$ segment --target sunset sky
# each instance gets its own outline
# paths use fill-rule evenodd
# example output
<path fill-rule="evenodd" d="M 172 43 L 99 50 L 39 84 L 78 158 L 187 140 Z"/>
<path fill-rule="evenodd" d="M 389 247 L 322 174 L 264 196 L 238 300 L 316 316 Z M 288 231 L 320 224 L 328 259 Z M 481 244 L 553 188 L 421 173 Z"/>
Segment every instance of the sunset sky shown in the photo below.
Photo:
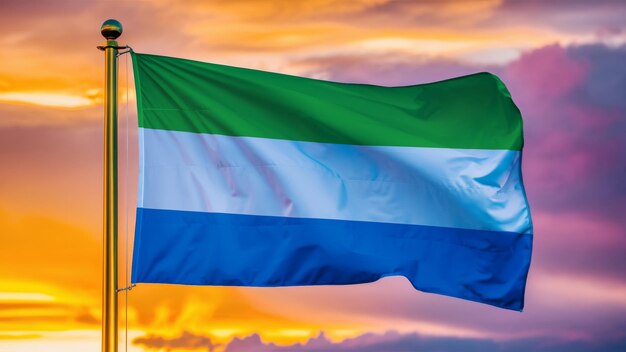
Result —
<path fill-rule="evenodd" d="M 139 285 L 128 294 L 128 350 L 133 351 L 368 351 L 626 351 L 626 2 L 619 0 L 474 1 L 312 0 L 308 1 L 198 0 L 102 0 L 1 0 L 0 5 L 0 173 L 0 351 L 100 351 L 102 204 L 102 122 L 103 54 L 95 48 L 104 41 L 99 32 L 102 21 L 116 17 L 125 27 L 118 43 L 132 46 L 136 52 L 166 55 L 337 81 L 390 85 L 418 84 L 483 71 L 494 72 L 507 84 L 525 119 L 524 177 L 534 222 L 534 250 L 523 313 L 510 311 L 468 301 L 415 291 L 405 278 L 395 277 L 364 285 L 286 288 L 242 288 Z M 132 245 L 136 180 L 136 112 L 132 80 L 127 80 L 128 55 L 120 58 L 120 286 L 125 285 L 126 232 Z M 120 341 L 124 349 L 125 297 L 120 295 Z"/>

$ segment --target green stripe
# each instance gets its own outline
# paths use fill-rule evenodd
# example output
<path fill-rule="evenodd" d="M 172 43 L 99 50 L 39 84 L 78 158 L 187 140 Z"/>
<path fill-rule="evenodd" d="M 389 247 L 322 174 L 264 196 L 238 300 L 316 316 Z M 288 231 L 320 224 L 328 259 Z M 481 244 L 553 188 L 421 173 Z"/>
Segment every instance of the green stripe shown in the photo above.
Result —
<path fill-rule="evenodd" d="M 504 84 L 493 74 L 481 73 L 434 83 L 400 87 L 384 87 L 371 85 L 338 83 L 167 57 L 143 54 L 133 54 L 134 70 L 138 98 L 139 126 L 145 128 L 228 135 L 344 144 L 479 149 L 497 149 L 520 150 L 523 144 L 521 115 Z"/>

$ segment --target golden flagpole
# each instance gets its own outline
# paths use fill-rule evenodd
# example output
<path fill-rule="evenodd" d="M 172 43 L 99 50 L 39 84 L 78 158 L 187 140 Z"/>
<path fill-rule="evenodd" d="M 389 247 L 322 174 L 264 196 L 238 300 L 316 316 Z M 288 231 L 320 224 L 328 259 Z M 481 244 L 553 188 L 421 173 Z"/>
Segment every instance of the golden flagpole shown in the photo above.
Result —
<path fill-rule="evenodd" d="M 105 53 L 105 88 L 104 111 L 104 198 L 103 265 L 102 327 L 102 352 L 118 352 L 118 299 L 117 295 L 118 283 L 118 221 L 117 142 L 117 58 L 119 46 L 115 40 L 122 34 L 122 27 L 121 23 L 110 18 L 101 25 L 101 33 L 106 39 L 105 45 L 97 47 Z"/>

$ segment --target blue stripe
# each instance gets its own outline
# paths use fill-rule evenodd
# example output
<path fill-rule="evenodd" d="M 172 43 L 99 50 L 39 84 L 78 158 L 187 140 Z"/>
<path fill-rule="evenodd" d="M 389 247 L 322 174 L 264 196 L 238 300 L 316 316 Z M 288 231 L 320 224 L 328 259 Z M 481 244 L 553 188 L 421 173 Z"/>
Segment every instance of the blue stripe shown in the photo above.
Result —
<path fill-rule="evenodd" d="M 282 286 L 351 284 L 373 282 L 384 276 L 400 275 L 406 277 L 417 290 L 466 299 L 514 310 L 522 310 L 525 284 L 531 255 L 532 234 L 370 222 L 178 211 L 138 208 L 132 276 L 132 283 L 162 283 L 195 285 L 258 286 L 265 287 Z"/>

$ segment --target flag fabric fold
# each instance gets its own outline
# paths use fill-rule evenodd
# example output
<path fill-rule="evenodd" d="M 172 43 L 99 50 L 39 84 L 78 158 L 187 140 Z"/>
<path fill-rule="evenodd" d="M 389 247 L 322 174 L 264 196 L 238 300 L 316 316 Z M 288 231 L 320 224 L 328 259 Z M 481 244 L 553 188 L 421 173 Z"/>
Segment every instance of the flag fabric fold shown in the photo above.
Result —
<path fill-rule="evenodd" d="M 133 53 L 139 124 L 139 189 L 132 272 L 132 283 L 257 286 L 334 285 L 371 282 L 392 274 L 406 277 L 416 289 L 476 301 L 508 309 L 522 310 L 532 245 L 532 225 L 521 174 L 523 137 L 521 116 L 504 84 L 493 74 L 481 73 L 433 83 L 400 87 L 338 83 L 160 56 Z"/>

